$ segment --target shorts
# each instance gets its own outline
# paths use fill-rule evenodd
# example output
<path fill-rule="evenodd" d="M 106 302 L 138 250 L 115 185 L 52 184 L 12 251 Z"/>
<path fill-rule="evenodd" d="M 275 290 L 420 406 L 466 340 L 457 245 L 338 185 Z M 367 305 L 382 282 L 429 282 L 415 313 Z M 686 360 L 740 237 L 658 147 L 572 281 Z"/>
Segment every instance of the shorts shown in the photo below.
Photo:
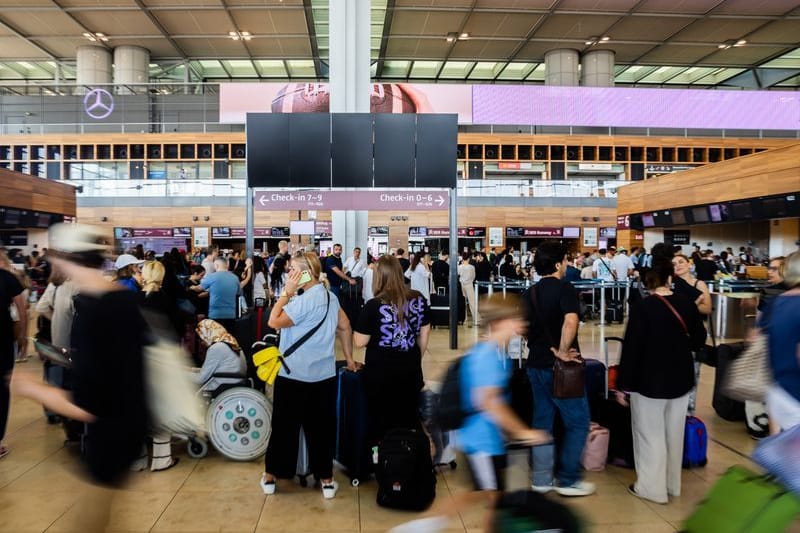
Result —
<path fill-rule="evenodd" d="M 476 491 L 505 491 L 505 471 L 507 464 L 507 455 L 491 455 L 484 453 L 467 454 L 468 467 Z"/>

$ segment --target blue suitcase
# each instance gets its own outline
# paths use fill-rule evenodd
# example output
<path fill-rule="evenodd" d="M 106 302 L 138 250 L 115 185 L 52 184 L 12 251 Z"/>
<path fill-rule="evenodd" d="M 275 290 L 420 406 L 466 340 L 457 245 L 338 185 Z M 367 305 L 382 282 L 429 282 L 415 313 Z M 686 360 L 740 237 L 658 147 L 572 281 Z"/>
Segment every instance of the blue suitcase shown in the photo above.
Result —
<path fill-rule="evenodd" d="M 692 416 L 687 416 L 685 426 L 683 456 L 683 468 L 701 467 L 707 465 L 707 454 L 708 438 L 705 424 L 699 418 Z"/>
<path fill-rule="evenodd" d="M 359 372 L 353 372 L 341 366 L 338 370 L 337 405 L 337 430 L 335 458 L 350 479 L 353 486 L 358 486 L 360 482 L 368 478 L 372 470 L 372 452 L 368 449 L 367 436 L 367 411 L 366 398 L 362 378 Z"/>

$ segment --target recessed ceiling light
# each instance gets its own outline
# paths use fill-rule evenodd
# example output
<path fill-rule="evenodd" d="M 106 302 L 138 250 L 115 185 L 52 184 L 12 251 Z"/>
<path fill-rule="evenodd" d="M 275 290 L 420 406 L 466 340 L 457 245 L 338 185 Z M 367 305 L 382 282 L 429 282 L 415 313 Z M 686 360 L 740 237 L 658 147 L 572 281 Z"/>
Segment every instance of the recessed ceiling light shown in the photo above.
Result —
<path fill-rule="evenodd" d="M 585 40 L 585 45 L 590 46 L 594 44 L 595 44 L 595 42 L 590 40 L 586 41 Z"/>
<path fill-rule="evenodd" d="M 743 39 L 737 41 L 735 45 L 734 46 L 738 47 L 743 46 L 748 43 L 747 42 L 747 41 Z"/>
<path fill-rule="evenodd" d="M 608 36 L 603 36 L 600 40 L 604 42 L 611 40 L 610 39 L 610 37 Z"/>
<path fill-rule="evenodd" d="M 90 33 L 86 32 L 85 32 L 81 35 L 88 38 L 93 36 Z"/>
<path fill-rule="evenodd" d="M 469 39 L 470 35 L 469 33 L 465 32 L 460 34 L 459 39 L 460 39 L 464 40 Z"/>
<path fill-rule="evenodd" d="M 237 36 L 238 36 L 237 32 L 233 31 L 231 31 L 227 34 L 232 37 Z"/>
<path fill-rule="evenodd" d="M 108 42 L 109 38 L 104 33 L 100 32 L 93 33 L 85 32 L 81 34 L 91 42 L 95 42 L 99 40 L 104 42 Z"/>
<path fill-rule="evenodd" d="M 451 43 L 456 41 L 458 38 L 458 34 L 455 32 L 449 32 L 446 36 L 446 41 Z"/>

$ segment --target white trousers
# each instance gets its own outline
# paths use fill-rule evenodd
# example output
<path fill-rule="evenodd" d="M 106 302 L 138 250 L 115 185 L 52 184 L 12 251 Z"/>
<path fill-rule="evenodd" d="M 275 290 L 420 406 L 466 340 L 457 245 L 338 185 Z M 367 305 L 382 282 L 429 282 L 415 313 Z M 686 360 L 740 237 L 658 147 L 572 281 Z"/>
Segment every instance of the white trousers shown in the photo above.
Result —
<path fill-rule="evenodd" d="M 780 385 L 774 384 L 767 390 L 766 401 L 767 412 L 772 423 L 781 430 L 787 430 L 800 423 L 800 403 L 784 389 Z"/>
<path fill-rule="evenodd" d="M 659 503 L 668 503 L 668 495 L 679 496 L 681 492 L 682 463 L 685 420 L 690 394 L 674 399 L 652 399 L 637 393 L 631 393 L 631 408 L 635 467 L 637 475 L 637 479 L 634 489 L 638 495 Z"/>
<path fill-rule="evenodd" d="M 476 309 L 476 304 L 475 293 L 473 284 L 461 284 L 461 288 L 468 305 L 472 320 L 476 322 L 480 322 Z"/>

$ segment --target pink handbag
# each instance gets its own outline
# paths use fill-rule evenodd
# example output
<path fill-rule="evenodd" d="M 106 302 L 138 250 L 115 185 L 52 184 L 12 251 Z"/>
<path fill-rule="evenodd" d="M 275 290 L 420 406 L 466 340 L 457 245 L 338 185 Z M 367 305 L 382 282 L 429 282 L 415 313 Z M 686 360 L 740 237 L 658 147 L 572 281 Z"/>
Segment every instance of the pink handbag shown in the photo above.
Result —
<path fill-rule="evenodd" d="M 605 469 L 608 455 L 609 439 L 609 430 L 594 422 L 591 422 L 587 441 L 582 455 L 581 462 L 584 469 L 588 471 L 601 471 Z"/>

